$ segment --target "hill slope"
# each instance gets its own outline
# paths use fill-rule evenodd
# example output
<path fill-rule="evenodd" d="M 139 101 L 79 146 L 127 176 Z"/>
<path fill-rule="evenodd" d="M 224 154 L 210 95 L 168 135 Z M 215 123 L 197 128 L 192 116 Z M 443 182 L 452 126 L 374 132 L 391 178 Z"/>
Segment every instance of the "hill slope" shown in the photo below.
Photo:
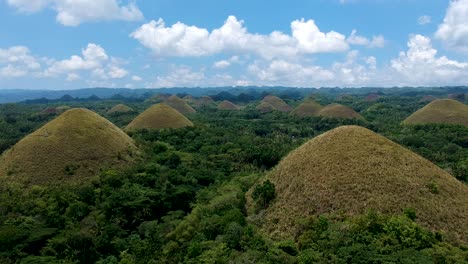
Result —
<path fill-rule="evenodd" d="M 136 153 L 136 148 L 132 139 L 120 129 L 106 119 L 87 109 L 72 109 L 65 112 L 33 133 L 25 137 L 3 155 L 0 159 L 0 176 L 8 180 L 19 181 L 28 184 L 49 184 L 67 181 L 73 182 L 82 180 L 88 176 L 95 176 L 103 168 L 116 165 L 122 165 L 132 160 Z"/>
<path fill-rule="evenodd" d="M 233 103 L 227 100 L 222 101 L 218 106 L 218 109 L 221 110 L 231 110 L 231 111 L 235 110 L 239 110 L 239 107 Z"/>
<path fill-rule="evenodd" d="M 265 177 L 275 184 L 277 197 L 266 211 L 264 229 L 274 236 L 287 237 L 294 233 L 296 220 L 311 215 L 335 212 L 339 211 L 351 215 L 365 212 L 370 209 L 386 213 L 400 213 L 406 208 L 416 209 L 417 222 L 433 230 L 442 230 L 454 233 L 467 242 L 468 239 L 468 188 L 449 174 L 427 160 L 391 141 L 367 129 L 356 126 L 344 126 L 332 130 L 311 140 L 292 152 L 285 158 Z"/>
<path fill-rule="evenodd" d="M 165 99 L 165 103 L 173 108 L 182 114 L 186 115 L 187 114 L 195 113 L 196 111 L 191 106 L 187 104 L 187 102 L 180 98 L 175 95 L 171 95 L 166 101 Z"/>
<path fill-rule="evenodd" d="M 270 95 L 268 95 L 261 101 L 264 102 L 269 103 L 270 105 L 274 107 L 275 110 L 283 112 L 288 112 L 292 110 L 290 106 L 286 104 L 283 100 L 278 97 Z"/>
<path fill-rule="evenodd" d="M 259 112 L 264 113 L 268 113 L 276 110 L 274 106 L 267 102 L 262 101 L 261 103 L 256 106 L 256 108 Z"/>
<path fill-rule="evenodd" d="M 332 104 L 326 106 L 319 111 L 318 111 L 317 115 L 327 117 L 348 118 L 362 119 L 363 117 L 358 113 L 351 108 L 340 104 Z"/>
<path fill-rule="evenodd" d="M 309 100 L 306 100 L 294 109 L 290 114 L 299 117 L 309 117 L 316 116 L 322 107 L 322 106 L 313 100 L 307 99 Z"/>
<path fill-rule="evenodd" d="M 180 128 L 189 126 L 193 126 L 192 122 L 179 112 L 171 107 L 163 103 L 161 103 L 152 106 L 136 117 L 127 127 L 128 130 L 145 129 L 151 129 L 174 128 Z"/>
<path fill-rule="evenodd" d="M 127 113 L 133 111 L 133 109 L 123 104 L 118 104 L 113 107 L 107 112 L 108 114 L 123 113 Z"/>
<path fill-rule="evenodd" d="M 467 126 L 468 126 L 468 106 L 458 101 L 450 99 L 438 99 L 440 100 L 435 100 L 430 103 L 417 111 L 411 115 L 405 120 L 402 122 L 405 124 L 413 124 L 436 123 L 461 124 Z"/>

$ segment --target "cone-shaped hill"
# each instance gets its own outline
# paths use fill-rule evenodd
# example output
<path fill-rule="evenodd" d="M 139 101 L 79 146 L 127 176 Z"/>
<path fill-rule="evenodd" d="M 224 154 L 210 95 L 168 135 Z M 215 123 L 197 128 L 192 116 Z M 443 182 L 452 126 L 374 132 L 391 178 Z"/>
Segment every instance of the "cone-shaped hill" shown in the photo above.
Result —
<path fill-rule="evenodd" d="M 332 104 L 326 106 L 320 110 L 317 114 L 317 115 L 327 117 L 331 117 L 357 119 L 363 119 L 363 117 L 358 113 L 351 108 L 340 104 Z"/>
<path fill-rule="evenodd" d="M 269 103 L 269 104 L 274 107 L 275 110 L 283 112 L 289 112 L 293 109 L 281 99 L 278 97 L 270 95 L 266 96 L 262 101 L 263 102 Z"/>
<path fill-rule="evenodd" d="M 468 106 L 458 101 L 450 99 L 438 99 L 440 100 L 435 100 L 428 104 L 411 115 L 402 123 L 407 124 L 416 124 L 437 123 L 460 124 L 468 126 Z"/>
<path fill-rule="evenodd" d="M 186 115 L 187 114 L 195 113 L 196 112 L 191 106 L 187 104 L 187 102 L 180 98 L 175 95 L 171 95 L 166 101 L 165 99 L 165 103 L 173 108 L 182 114 Z"/>
<path fill-rule="evenodd" d="M 125 113 L 132 112 L 133 110 L 133 109 L 123 104 L 118 104 L 113 107 L 107 112 L 108 114 Z"/>
<path fill-rule="evenodd" d="M 322 106 L 313 100 L 310 99 L 306 100 L 294 109 L 290 114 L 299 117 L 309 117 L 316 116 L 318 113 L 322 108 Z"/>
<path fill-rule="evenodd" d="M 218 109 L 221 110 L 228 110 L 232 111 L 239 110 L 239 107 L 233 103 L 227 100 L 222 101 L 218 106 Z"/>
<path fill-rule="evenodd" d="M 422 157 L 399 145 L 367 129 L 356 126 L 342 126 L 316 137 L 290 153 L 266 176 L 275 186 L 277 195 L 265 213 L 264 230 L 276 237 L 289 237 L 294 234 L 296 219 L 326 213 L 339 212 L 350 215 L 364 213 L 371 209 L 385 213 L 402 213 L 405 208 L 416 209 L 417 217 L 416 221 L 432 230 L 441 230 L 455 234 L 464 241 L 468 241 L 468 193 L 468 187 L 446 172 Z"/>
<path fill-rule="evenodd" d="M 263 101 L 261 102 L 256 107 L 256 108 L 259 112 L 264 113 L 268 113 L 276 110 L 274 106 L 267 102 Z"/>
<path fill-rule="evenodd" d="M 180 128 L 190 126 L 194 126 L 192 122 L 179 112 L 173 108 L 163 103 L 161 103 L 152 106 L 139 115 L 127 126 L 127 130 L 150 129 L 176 128 Z"/>
<path fill-rule="evenodd" d="M 157 94 L 151 97 L 144 101 L 147 103 L 158 103 L 162 102 L 166 100 L 170 97 L 170 95 L 164 94 Z"/>
<path fill-rule="evenodd" d="M 79 108 L 69 110 L 31 134 L 24 138 L 0 157 L 0 177 L 8 181 L 17 181 L 27 184 L 52 184 L 68 182 L 80 182 L 90 176 L 95 176 L 104 168 L 123 165 L 133 160 L 137 155 L 137 150 L 132 139 L 120 129 L 104 118 L 89 110 Z"/>

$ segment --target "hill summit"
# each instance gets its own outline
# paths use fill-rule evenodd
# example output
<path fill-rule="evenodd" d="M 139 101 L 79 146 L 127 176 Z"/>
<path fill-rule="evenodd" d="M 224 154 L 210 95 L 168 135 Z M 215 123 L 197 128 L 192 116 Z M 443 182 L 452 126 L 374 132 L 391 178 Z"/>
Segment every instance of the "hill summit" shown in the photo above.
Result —
<path fill-rule="evenodd" d="M 440 100 L 435 100 L 428 104 L 411 115 L 402 123 L 407 124 L 417 124 L 436 123 L 459 124 L 463 125 L 468 126 L 468 106 L 458 101 L 451 99 L 438 99 Z"/>
<path fill-rule="evenodd" d="M 222 101 L 218 106 L 218 109 L 221 110 L 231 110 L 231 111 L 235 110 L 239 110 L 239 107 L 233 103 L 227 100 Z"/>
<path fill-rule="evenodd" d="M 317 115 L 327 117 L 348 118 L 363 119 L 363 117 L 358 113 L 351 108 L 340 104 L 331 104 L 326 106 L 319 111 L 318 111 Z"/>
<path fill-rule="evenodd" d="M 84 179 L 89 176 L 94 176 L 106 167 L 123 165 L 134 159 L 137 154 L 137 150 L 132 139 L 120 129 L 106 119 L 87 109 L 78 108 L 68 110 L 56 118 L 23 139 L 0 157 L 0 177 L 13 181 L 18 181 L 28 184 L 51 184 L 61 182 L 76 182 Z"/>
<path fill-rule="evenodd" d="M 107 113 L 110 114 L 123 113 L 127 113 L 132 111 L 134 110 L 126 105 L 122 104 L 118 104 L 111 108 Z"/>
<path fill-rule="evenodd" d="M 147 129 L 152 129 L 175 128 L 180 128 L 190 126 L 194 124 L 178 111 L 164 103 L 160 103 L 152 106 L 136 117 L 127 127 L 128 130 Z"/>
<path fill-rule="evenodd" d="M 416 221 L 432 230 L 442 230 L 453 234 L 468 242 L 468 188 L 449 174 L 427 160 L 405 148 L 365 128 L 354 126 L 341 126 L 312 139 L 290 153 L 265 177 L 275 184 L 277 196 L 265 213 L 264 230 L 274 236 L 283 237 L 291 236 L 296 227 L 296 220 L 304 217 L 326 213 L 340 212 L 349 215 L 364 213 L 371 209 L 385 213 L 402 213 L 404 209 L 409 208 L 416 210 L 417 217 Z"/>
<path fill-rule="evenodd" d="M 322 108 L 322 106 L 313 100 L 311 99 L 306 99 L 306 100 L 294 109 L 290 114 L 299 117 L 309 117 L 316 116 L 318 113 Z"/>
<path fill-rule="evenodd" d="M 283 101 L 283 100 L 276 96 L 269 95 L 265 97 L 264 98 L 262 101 L 263 102 L 270 104 L 274 109 L 275 110 L 283 112 L 288 112 L 292 110 L 290 106 Z"/>
<path fill-rule="evenodd" d="M 182 114 L 186 115 L 187 114 L 195 113 L 197 111 L 191 107 L 187 102 L 175 95 L 173 95 L 168 98 L 168 99 L 164 101 L 165 103 L 173 108 Z"/>

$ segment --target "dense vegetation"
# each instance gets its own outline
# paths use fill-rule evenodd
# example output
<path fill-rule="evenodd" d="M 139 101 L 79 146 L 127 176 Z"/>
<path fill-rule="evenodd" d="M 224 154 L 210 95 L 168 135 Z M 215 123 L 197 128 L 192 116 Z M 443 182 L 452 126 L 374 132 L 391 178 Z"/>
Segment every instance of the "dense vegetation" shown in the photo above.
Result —
<path fill-rule="evenodd" d="M 353 108 L 363 116 L 365 120 L 340 119 L 316 117 L 298 118 L 279 112 L 262 114 L 255 109 L 255 104 L 248 104 L 242 111 L 221 111 L 210 108 L 197 109 L 197 113 L 188 116 L 196 126 L 174 130 L 168 129 L 157 131 L 144 130 L 130 133 L 142 150 L 142 160 L 127 170 L 111 170 L 96 176 L 92 182 L 73 186 L 34 187 L 26 189 L 13 185 L 1 185 L 0 190 L 0 263 L 230 263 L 468 263 L 468 247 L 438 233 L 430 232 L 414 222 L 418 216 L 410 208 L 398 215 L 384 215 L 372 211 L 352 218 L 341 215 L 324 215 L 301 220 L 301 227 L 292 240 L 274 241 L 260 231 L 258 227 L 260 219 L 248 216 L 245 207 L 246 193 L 266 171 L 272 168 L 289 152 L 311 138 L 340 125 L 355 124 L 367 127 L 416 152 L 443 168 L 462 181 L 468 181 L 468 128 L 460 125 L 431 125 L 403 126 L 400 122 L 426 103 L 419 102 L 420 97 L 400 96 L 388 96 L 373 102 L 363 101 L 359 95 L 338 100 L 325 96 L 316 96 L 316 100 L 323 105 L 336 102 Z M 25 136 L 55 117 L 57 113 L 40 112 L 48 107 L 66 104 L 73 107 L 87 107 L 106 117 L 118 126 L 123 127 L 150 105 L 133 101 L 96 101 L 83 101 L 0 105 L 0 153 L 9 148 Z M 275 197 L 274 188 L 271 183 L 264 183 L 253 191 L 252 197 L 261 211 Z M 125 103 L 136 112 L 107 114 L 107 110 L 119 103 Z M 299 105 L 299 101 L 286 101 L 293 106 Z"/>

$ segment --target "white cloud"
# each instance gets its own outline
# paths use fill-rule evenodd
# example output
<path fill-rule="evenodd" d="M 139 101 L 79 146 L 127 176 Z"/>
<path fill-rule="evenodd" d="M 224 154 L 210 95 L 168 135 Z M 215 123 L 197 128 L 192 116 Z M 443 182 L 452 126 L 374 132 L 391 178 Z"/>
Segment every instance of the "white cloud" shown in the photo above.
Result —
<path fill-rule="evenodd" d="M 144 24 L 129 35 L 151 50 L 157 55 L 187 57 L 207 56 L 224 52 L 237 52 L 254 54 L 267 59 L 284 58 L 307 54 L 334 52 L 344 52 L 350 48 L 345 36 L 335 31 L 325 32 L 320 31 L 314 20 L 296 20 L 291 23 L 291 35 L 286 34 L 278 31 L 274 31 L 267 35 L 249 33 L 243 21 L 230 15 L 222 26 L 211 31 L 195 26 L 190 26 L 180 22 L 167 27 L 162 19 Z M 381 40 L 379 36 L 376 47 Z"/>
<path fill-rule="evenodd" d="M 227 60 L 222 60 L 214 62 L 213 67 L 219 69 L 223 69 L 228 67 L 232 65 L 230 64 L 236 63 L 240 63 L 240 60 L 238 56 L 233 56 Z"/>
<path fill-rule="evenodd" d="M 222 61 L 218 61 L 214 63 L 213 67 L 216 68 L 221 69 L 229 67 L 232 64 L 228 61 L 226 60 L 220 60 Z"/>
<path fill-rule="evenodd" d="M 78 72 L 89 72 L 92 77 L 105 80 L 106 79 L 121 79 L 128 75 L 128 71 L 121 67 L 119 60 L 108 56 L 105 50 L 100 46 L 93 43 L 89 43 L 86 48 L 82 50 L 81 55 L 73 55 L 68 59 L 57 61 L 53 61 L 48 69 L 45 69 L 44 76 L 49 77 L 55 77 L 63 74 L 67 75 L 67 81 L 73 81 L 78 79 L 73 77 L 78 76 Z"/>
<path fill-rule="evenodd" d="M 398 76 L 394 76 L 393 81 L 406 85 L 445 85 L 460 84 L 468 82 L 468 63 L 460 62 L 448 59 L 446 56 L 437 57 L 437 50 L 432 47 L 430 38 L 420 35 L 415 35 L 410 37 L 408 44 L 408 51 L 404 52 L 401 52 L 398 58 L 391 61 L 391 66 L 398 74 Z"/>
<path fill-rule="evenodd" d="M 134 75 L 133 74 L 132 79 L 134 81 L 138 81 L 136 82 L 142 81 L 142 78 L 140 76 Z"/>
<path fill-rule="evenodd" d="M 337 32 L 333 31 L 326 33 L 320 31 L 313 20 L 304 21 L 303 19 L 293 21 L 291 25 L 292 31 L 293 36 L 298 42 L 299 49 L 307 53 L 335 52 L 340 52 L 348 50 L 349 48 L 348 44 L 345 39 L 345 36 Z"/>
<path fill-rule="evenodd" d="M 194 87 L 201 86 L 205 83 L 206 79 L 205 75 L 203 71 L 193 71 L 190 67 L 186 66 L 174 67 L 169 71 L 170 73 L 165 76 L 157 76 L 155 81 L 147 86 L 152 87 L 158 88 L 163 87 Z"/>
<path fill-rule="evenodd" d="M 109 66 L 109 70 L 108 74 L 110 77 L 111 78 L 115 79 L 119 79 L 124 77 L 127 76 L 128 72 L 124 69 L 114 65 L 110 65 L 112 66 Z"/>
<path fill-rule="evenodd" d="M 41 67 L 39 60 L 30 54 L 30 50 L 24 46 L 13 46 L 6 49 L 0 49 L 0 76 L 5 77 L 12 78 L 16 78 L 24 76 L 28 74 L 37 74 Z"/>
<path fill-rule="evenodd" d="M 46 8 L 51 8 L 57 12 L 56 20 L 60 23 L 66 26 L 76 26 L 84 22 L 94 21 L 111 20 L 137 21 L 143 19 L 143 15 L 133 1 L 126 5 L 121 5 L 119 0 L 7 0 L 7 3 L 11 6 L 16 8 L 21 12 L 32 13 L 40 11 Z"/>
<path fill-rule="evenodd" d="M 421 25 L 425 25 L 431 23 L 431 17 L 427 15 L 422 15 L 424 16 L 420 16 L 418 19 L 418 24 Z"/>
<path fill-rule="evenodd" d="M 353 30 L 352 30 L 351 34 L 346 40 L 349 44 L 356 45 L 366 46 L 370 48 L 383 48 L 385 44 L 385 40 L 383 36 L 381 35 L 373 36 L 371 40 L 363 36 L 361 36 L 357 35 L 357 31 L 355 29 Z"/>
<path fill-rule="evenodd" d="M 249 73 L 256 79 L 255 83 L 262 85 L 288 85 L 304 87 L 310 87 L 331 81 L 334 77 L 333 72 L 314 65 L 308 65 L 280 60 L 273 60 L 273 61 L 264 63 L 258 62 L 250 65 L 248 68 Z"/>
<path fill-rule="evenodd" d="M 443 42 L 448 48 L 464 52 L 468 52 L 468 0 L 451 0 L 447 10 L 442 24 L 440 24 L 436 33 L 435 32 L 435 37 Z"/>
<path fill-rule="evenodd" d="M 67 73 L 67 77 L 66 80 L 72 82 L 70 81 L 75 81 L 81 78 L 80 77 L 78 74 L 74 73 L 69 73 L 68 75 Z"/>

